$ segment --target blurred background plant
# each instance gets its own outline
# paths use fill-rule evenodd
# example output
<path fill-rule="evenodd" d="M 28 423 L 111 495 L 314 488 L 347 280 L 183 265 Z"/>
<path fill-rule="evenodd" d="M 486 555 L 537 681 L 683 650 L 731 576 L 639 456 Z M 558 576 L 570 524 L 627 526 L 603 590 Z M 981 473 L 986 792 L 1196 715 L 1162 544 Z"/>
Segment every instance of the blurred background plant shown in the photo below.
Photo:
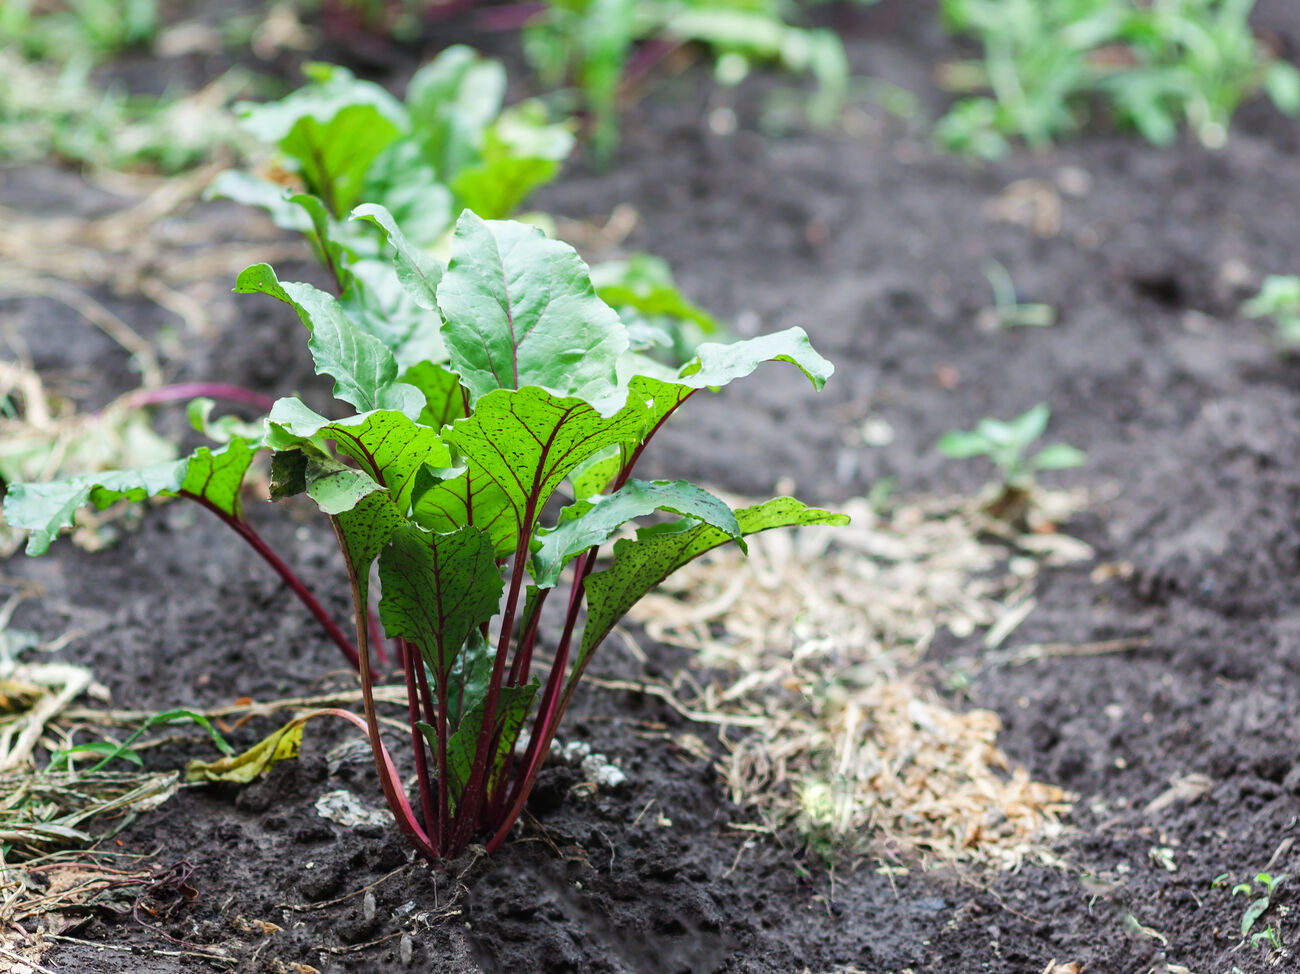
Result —
<path fill-rule="evenodd" d="M 157 0 L 67 0 L 63 3 L 46 3 L 39 0 L 6 0 L 0 7 L 0 164 L 29 163 L 52 157 L 66 162 L 116 170 L 143 168 L 171 174 L 201 163 L 233 136 L 234 126 L 223 108 L 244 82 L 240 71 L 225 75 L 195 93 L 159 96 L 129 94 L 122 85 L 105 83 L 93 73 L 98 65 L 131 49 L 149 47 L 158 37 L 161 22 Z"/>
<path fill-rule="evenodd" d="M 714 78 L 725 87 L 744 81 L 754 62 L 772 62 L 791 72 L 812 74 L 818 89 L 807 102 L 808 118 L 817 124 L 832 124 L 845 100 L 850 72 L 842 42 L 834 31 L 792 25 L 801 5 L 777 0 L 663 0 L 654 3 L 635 0 L 550 0 L 524 27 L 524 53 L 544 84 L 557 85 L 573 81 L 591 118 L 591 139 L 597 159 L 608 160 L 617 143 L 619 94 L 675 49 L 686 44 L 701 44 L 714 59 Z"/>
<path fill-rule="evenodd" d="M 1260 44 L 1248 22 L 1254 0 L 941 0 L 942 19 L 948 30 L 974 39 L 981 49 L 981 58 L 948 65 L 941 76 L 944 86 L 959 92 L 989 92 L 960 98 L 935 127 L 936 142 L 954 152 L 995 159 L 1009 151 L 1011 138 L 1022 138 L 1032 149 L 1042 149 L 1083 126 L 1092 108 L 1100 107 L 1156 144 L 1170 145 L 1184 123 L 1207 149 L 1225 145 L 1231 118 L 1241 103 L 1262 90 L 1287 115 L 1300 111 L 1300 72 Z"/>
<path fill-rule="evenodd" d="M 1264 280 L 1259 293 L 1242 305 L 1241 313 L 1250 318 L 1272 318 L 1276 324 L 1278 349 L 1285 354 L 1293 354 L 1300 350 L 1300 276 L 1288 275 L 1270 275 Z"/>

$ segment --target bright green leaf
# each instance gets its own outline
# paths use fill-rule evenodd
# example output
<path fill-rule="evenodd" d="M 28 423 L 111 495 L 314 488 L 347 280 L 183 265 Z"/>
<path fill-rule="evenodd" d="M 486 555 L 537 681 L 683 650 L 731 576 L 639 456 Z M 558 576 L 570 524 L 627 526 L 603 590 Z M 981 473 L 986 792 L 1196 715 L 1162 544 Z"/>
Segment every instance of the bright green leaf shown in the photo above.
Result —
<path fill-rule="evenodd" d="M 296 399 L 286 398 L 276 402 L 268 418 L 271 442 L 278 449 L 290 448 L 298 442 L 318 441 L 322 438 L 333 440 L 340 451 L 355 460 L 372 479 L 389 491 L 400 508 L 405 511 L 409 506 L 417 472 L 426 465 L 441 468 L 451 465 L 451 454 L 435 429 L 419 425 L 400 412 L 389 410 L 375 411 L 333 421 L 319 415 Z"/>
<path fill-rule="evenodd" d="M 309 190 L 322 198 L 335 216 L 340 217 L 354 206 L 371 162 L 408 127 L 406 110 L 380 86 L 357 79 L 344 68 L 313 64 L 309 71 L 319 83 L 302 88 L 279 102 L 262 105 L 240 104 L 244 128 L 261 141 L 275 144 L 302 177 Z"/>
<path fill-rule="evenodd" d="M 975 433 L 966 431 L 950 431 L 943 434 L 937 442 L 937 448 L 944 456 L 953 459 L 965 459 L 988 454 L 993 446 L 986 438 Z"/>
<path fill-rule="evenodd" d="M 460 383 L 459 376 L 442 366 L 426 360 L 406 370 L 401 380 L 416 387 L 425 397 L 426 404 L 416 421 L 420 424 L 438 430 L 467 415 L 466 395 Z"/>
<path fill-rule="evenodd" d="M 138 502 L 153 496 L 178 496 L 183 490 L 225 514 L 240 517 L 240 488 L 256 449 L 242 440 L 234 439 L 225 446 L 215 451 L 202 446 L 188 457 L 132 470 L 107 471 L 45 483 L 18 483 L 10 486 L 4 499 L 4 519 L 9 526 L 32 530 L 26 549 L 29 555 L 43 554 L 61 529 L 72 526 L 77 511 L 88 506 L 103 509 L 120 500 Z"/>
<path fill-rule="evenodd" d="M 559 170 L 559 162 L 549 159 L 516 155 L 502 139 L 490 131 L 485 136 L 479 163 L 458 171 L 450 186 L 459 204 L 486 220 L 501 220 L 512 216 L 523 202 L 536 188 L 553 180 Z"/>
<path fill-rule="evenodd" d="M 1037 470 L 1052 470 L 1072 468 L 1083 465 L 1086 461 L 1086 454 L 1081 450 L 1070 445 L 1061 443 L 1049 445 L 1037 453 L 1032 460 L 1032 467 Z"/>
<path fill-rule="evenodd" d="M 580 463 L 601 449 L 636 438 L 645 425 L 645 406 L 637 397 L 630 397 L 625 408 L 608 418 L 580 399 L 558 398 L 535 386 L 517 390 L 495 390 L 480 399 L 473 415 L 452 425 L 445 437 L 468 463 L 470 479 L 481 473 L 500 493 L 509 509 L 491 512 L 528 534 L 554 490 Z M 479 517 L 478 501 L 475 497 L 475 518 Z"/>
<path fill-rule="evenodd" d="M 383 594 L 378 609 L 387 634 L 407 639 L 418 646 L 440 683 L 445 680 L 455 657 L 473 629 L 496 613 L 504 584 L 496 567 L 493 548 L 487 535 L 470 525 L 450 534 L 428 534 L 413 526 L 395 531 L 388 547 L 380 554 L 379 571 Z"/>

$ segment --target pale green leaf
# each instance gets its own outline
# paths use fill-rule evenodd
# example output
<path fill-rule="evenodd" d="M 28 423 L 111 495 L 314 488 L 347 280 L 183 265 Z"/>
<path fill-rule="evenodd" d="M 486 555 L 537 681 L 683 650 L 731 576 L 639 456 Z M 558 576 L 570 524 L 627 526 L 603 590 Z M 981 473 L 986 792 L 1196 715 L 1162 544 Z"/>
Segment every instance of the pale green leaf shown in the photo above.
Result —
<path fill-rule="evenodd" d="M 346 69 L 314 64 L 308 71 L 318 82 L 304 87 L 278 102 L 262 105 L 240 104 L 244 128 L 261 141 L 275 144 L 291 166 L 299 172 L 310 191 L 321 197 L 334 215 L 340 217 L 354 206 L 371 162 L 408 127 L 408 118 L 401 104 L 378 85 L 358 80 Z"/>
<path fill-rule="evenodd" d="M 442 468 L 450 466 L 452 458 L 446 445 L 435 430 L 418 424 L 399 411 L 387 410 L 375 411 L 333 421 L 327 420 L 296 399 L 284 398 L 276 402 L 268 418 L 271 444 L 278 449 L 288 449 L 301 442 L 318 442 L 323 438 L 334 441 L 339 451 L 357 461 L 362 470 L 378 484 L 390 492 L 401 510 L 408 510 L 417 472 L 425 466 Z"/>
<path fill-rule="evenodd" d="M 614 560 L 609 568 L 591 575 L 586 582 L 587 620 L 570 685 L 577 680 L 586 661 L 612 629 L 642 596 L 678 569 L 700 555 L 732 540 L 730 533 L 711 525 L 701 524 L 684 530 L 643 532 L 638 538 L 619 541 L 614 546 Z M 741 535 L 745 536 L 777 527 L 819 525 L 842 525 L 848 523 L 848 516 L 808 507 L 795 498 L 778 498 L 735 512 Z"/>
<path fill-rule="evenodd" d="M 591 502 L 580 501 L 581 514 L 570 519 L 563 516 L 555 529 L 540 535 L 540 541 L 534 553 L 531 573 L 538 586 L 548 587 L 557 584 L 563 566 L 570 560 L 593 546 L 606 542 L 628 521 L 662 510 L 689 517 L 717 528 L 743 545 L 736 517 L 725 503 L 704 489 L 684 481 L 646 481 L 632 479 L 614 493 Z"/>
<path fill-rule="evenodd" d="M 965 459 L 988 454 L 994 446 L 986 438 L 975 433 L 966 431 L 948 431 L 941 436 L 937 442 L 937 448 L 944 456 L 953 459 Z"/>
<path fill-rule="evenodd" d="M 243 480 L 257 448 L 238 438 L 215 451 L 201 446 L 188 457 L 130 470 L 106 471 L 45 483 L 19 483 L 10 485 L 4 500 L 4 519 L 9 526 L 32 530 L 26 549 L 31 556 L 44 553 L 62 528 L 73 526 L 77 510 L 92 506 L 101 510 L 120 500 L 139 502 L 153 496 L 175 496 L 185 492 L 227 515 L 238 517 L 241 511 L 240 491 Z"/>
<path fill-rule="evenodd" d="M 1052 470 L 1072 468 L 1083 465 L 1086 461 L 1086 454 L 1081 450 L 1070 445 L 1061 443 L 1049 445 L 1037 453 L 1033 458 L 1031 465 L 1035 470 Z"/>
<path fill-rule="evenodd" d="M 433 311 L 437 305 L 436 291 L 443 272 L 442 267 L 425 251 L 411 242 L 398 226 L 391 213 L 384 206 L 368 203 L 357 207 L 352 211 L 351 219 L 367 221 L 378 227 L 386 242 L 394 249 L 397 277 L 403 288 L 420 308 Z"/>
<path fill-rule="evenodd" d="M 418 415 L 424 404 L 418 390 L 397 381 L 398 365 L 394 355 L 384 343 L 360 328 L 347 315 L 336 298 L 307 284 L 280 282 L 268 264 L 258 264 L 245 269 L 238 277 L 235 292 L 240 293 L 264 293 L 290 305 L 311 333 L 308 346 L 312 353 L 318 374 L 328 375 L 335 380 L 334 395 L 363 412 L 380 409 L 397 410 L 412 416 Z"/>
<path fill-rule="evenodd" d="M 458 373 L 474 401 L 494 390 L 539 386 L 561 396 L 578 396 L 593 402 L 613 396 L 617 385 L 616 362 L 628 345 L 626 331 L 617 314 L 596 296 L 585 265 L 570 246 L 547 238 L 539 229 L 512 222 L 485 222 L 467 210 L 457 223 L 449 266 L 438 289 L 438 303 L 445 321 L 443 335 L 453 371 Z"/>

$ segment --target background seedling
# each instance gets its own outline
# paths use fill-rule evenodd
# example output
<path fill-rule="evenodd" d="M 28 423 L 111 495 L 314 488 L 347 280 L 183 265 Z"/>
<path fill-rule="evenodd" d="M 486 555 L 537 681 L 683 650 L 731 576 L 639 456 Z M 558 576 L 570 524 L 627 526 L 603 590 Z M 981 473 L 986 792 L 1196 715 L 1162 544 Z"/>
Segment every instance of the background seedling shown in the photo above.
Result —
<path fill-rule="evenodd" d="M 1078 467 L 1086 461 L 1086 455 L 1075 447 L 1063 443 L 1049 444 L 1031 455 L 1028 448 L 1045 433 L 1050 416 L 1049 406 L 1040 403 L 1010 422 L 988 418 L 982 419 L 972 431 L 949 431 L 940 438 L 937 445 L 941 453 L 952 459 L 987 457 L 997 468 L 1001 476 L 1001 493 L 990 506 L 990 512 L 1013 520 L 1022 515 L 1035 487 L 1035 476 L 1038 472 Z"/>
<path fill-rule="evenodd" d="M 1020 301 L 1009 273 L 1001 263 L 990 259 L 983 264 L 982 270 L 992 289 L 995 303 L 992 312 L 992 321 L 995 327 L 1006 328 L 1024 326 L 1034 326 L 1043 327 L 1053 325 L 1056 319 L 1055 309 L 1049 304 Z"/>
<path fill-rule="evenodd" d="M 554 85 L 573 79 L 592 117 L 592 144 L 597 157 L 608 161 L 617 143 L 619 98 L 623 90 L 672 50 L 684 44 L 701 44 L 715 55 L 715 76 L 722 85 L 736 85 L 748 74 L 752 61 L 773 61 L 790 71 L 811 73 L 818 83 L 818 91 L 808 104 L 808 114 L 816 123 L 829 124 L 843 104 L 849 76 L 847 59 L 839 39 L 831 30 L 798 28 L 786 22 L 790 8 L 777 0 L 659 0 L 649 3 L 632 0 L 549 0 L 543 12 L 528 23 L 524 33 L 525 54 L 544 82 Z"/>
<path fill-rule="evenodd" d="M 1250 935 L 1256 923 L 1273 905 L 1276 888 L 1288 878 L 1288 874 L 1273 875 L 1265 871 L 1255 875 L 1253 883 L 1249 880 L 1235 885 L 1232 890 L 1233 898 L 1240 894 L 1252 897 L 1242 917 L 1240 930 L 1243 938 L 1250 936 L 1252 945 L 1281 948 L 1280 936 L 1269 924 L 1266 930 Z M 1255 884 L 1262 888 L 1256 896 Z"/>
<path fill-rule="evenodd" d="M 959 91 L 987 90 L 991 94 L 960 99 L 934 129 L 937 142 L 948 150 L 993 159 L 1008 152 L 1010 137 L 1021 137 L 1032 149 L 1041 149 L 1085 124 L 1093 106 L 1100 105 L 1155 144 L 1170 144 L 1184 121 L 1205 147 L 1220 148 L 1226 141 L 1231 117 L 1242 102 L 1258 92 L 1266 92 L 1278 109 L 1290 115 L 1300 111 L 1300 72 L 1262 49 L 1247 22 L 1255 0 L 1060 0 L 1051 4 L 1027 0 L 942 0 L 943 20 L 951 31 L 976 37 L 983 50 L 982 60 L 951 65 L 943 75 L 948 86 Z"/>
<path fill-rule="evenodd" d="M 1264 281 L 1260 291 L 1256 296 L 1242 305 L 1241 313 L 1252 318 L 1270 317 L 1276 322 L 1278 347 L 1284 352 L 1293 352 L 1300 349 L 1300 276 L 1282 275 L 1270 275 Z"/>

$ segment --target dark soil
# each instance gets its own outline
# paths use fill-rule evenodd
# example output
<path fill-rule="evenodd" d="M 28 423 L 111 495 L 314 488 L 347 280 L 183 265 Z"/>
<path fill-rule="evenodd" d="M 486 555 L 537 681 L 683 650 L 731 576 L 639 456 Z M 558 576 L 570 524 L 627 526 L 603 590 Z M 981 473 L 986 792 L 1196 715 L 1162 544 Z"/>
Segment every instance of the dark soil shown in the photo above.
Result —
<path fill-rule="evenodd" d="M 1026 866 L 1016 875 L 880 874 L 873 863 L 828 872 L 791 833 L 773 840 L 736 829 L 748 816 L 725 799 L 710 764 L 671 743 L 696 729 L 650 697 L 590 690 L 561 736 L 588 740 L 628 772 L 628 785 L 588 800 L 568 793 L 574 775 L 557 767 L 541 783 L 526 827 L 492 859 L 465 858 L 438 872 L 419 864 L 382 880 L 411 856 L 391 828 L 342 829 L 314 812 L 320 794 L 343 787 L 379 805 L 373 768 L 348 727 L 309 726 L 303 755 L 245 790 L 189 789 L 121 835 L 125 850 L 192 864 L 198 896 L 161 920 L 172 937 L 236 954 L 241 972 L 284 971 L 297 962 L 328 972 L 994 972 L 1037 974 L 1054 959 L 1097 972 L 1300 970 L 1294 957 L 1239 943 L 1245 900 L 1212 879 L 1300 871 L 1294 848 L 1300 814 L 1300 369 L 1275 355 L 1267 329 L 1235 311 L 1266 273 L 1300 272 L 1300 129 L 1258 104 L 1242 112 L 1227 150 L 1212 155 L 1189 141 L 1166 151 L 1106 133 L 983 168 L 933 153 L 922 136 L 864 106 L 852 134 L 760 136 L 758 103 L 742 91 L 735 134 L 713 135 L 707 119 L 729 101 L 693 71 L 661 82 L 627 116 L 619 163 L 603 174 L 577 168 L 535 202 L 568 218 L 599 217 L 626 201 L 643 217 L 628 245 L 667 257 L 687 292 L 744 334 L 802 323 L 838 372 L 822 395 L 778 368 L 695 407 L 659 441 L 653 470 L 759 495 L 790 475 L 803 499 L 832 505 L 893 476 L 900 492 L 974 490 L 990 471 L 941 459 L 932 445 L 945 430 L 1051 403 L 1051 436 L 1085 448 L 1090 462 L 1059 482 L 1119 488 L 1068 528 L 1132 573 L 1094 584 L 1090 565 L 1049 571 L 1017 641 L 1074 643 L 1146 635 L 1150 644 L 1128 653 L 1043 660 L 976 679 L 968 701 L 1002 715 L 1004 749 L 1035 776 L 1082 794 L 1057 853 L 1069 867 Z M 312 693 L 347 683 L 337 654 L 250 551 L 203 512 L 173 503 L 110 551 L 88 556 L 63 543 L 47 559 L 11 559 L 3 574 L 41 582 L 46 596 L 23 606 L 16 623 L 52 634 L 74 627 L 87 633 L 64 652 L 110 686 L 116 706 L 168 708 Z M 221 329 L 169 366 L 178 379 L 209 377 L 281 391 L 315 387 L 295 320 L 256 298 L 228 298 L 213 284 L 209 307 Z M 90 385 L 92 403 L 131 387 L 124 356 L 45 300 L 3 298 L 0 310 L 26 340 L 39 367 Z M 929 77 L 945 50 L 925 17 L 900 0 L 846 18 L 842 27 L 856 71 L 909 85 L 937 104 Z M 65 943 L 45 961 L 56 972 L 193 970 L 205 964 L 127 918 L 97 915 L 76 934 L 108 949 Z M 258 525 L 345 618 L 346 589 L 327 534 L 306 509 L 253 508 Z M 992 257 L 1007 268 L 1024 298 L 1056 307 L 1057 325 L 987 333 L 975 321 L 991 298 L 980 265 Z M 986 215 L 989 202 L 1022 178 L 1064 184 L 1060 231 L 1049 238 Z M 12 208 L 80 213 L 99 205 L 78 180 L 43 169 L 4 174 L 0 202 Z M 896 431 L 888 447 L 846 445 L 846 432 L 870 412 Z M 594 666 L 603 676 L 643 677 L 644 668 L 613 640 Z M 1207 775 L 1204 795 L 1145 809 L 1175 778 Z M 231 206 L 203 205 L 184 218 L 227 230 L 250 218 Z M 1290 3 L 1260 9 L 1291 52 L 1300 36 Z M 160 767 L 212 752 L 190 737 L 149 756 Z M 150 306 L 113 298 L 145 335 L 164 325 Z M 690 662 L 649 644 L 651 676 Z M 234 736 L 248 744 L 275 725 L 257 720 Z M 310 908 L 373 883 L 373 913 L 362 896 Z M 1300 938 L 1293 918 L 1280 917 L 1282 943 Z M 1155 848 L 1172 850 L 1173 872 L 1151 859 Z M 284 928 L 269 937 L 252 931 L 260 919 Z M 1293 884 L 1282 884 L 1277 902 L 1294 906 Z M 939 656 L 978 649 L 948 640 Z"/>

